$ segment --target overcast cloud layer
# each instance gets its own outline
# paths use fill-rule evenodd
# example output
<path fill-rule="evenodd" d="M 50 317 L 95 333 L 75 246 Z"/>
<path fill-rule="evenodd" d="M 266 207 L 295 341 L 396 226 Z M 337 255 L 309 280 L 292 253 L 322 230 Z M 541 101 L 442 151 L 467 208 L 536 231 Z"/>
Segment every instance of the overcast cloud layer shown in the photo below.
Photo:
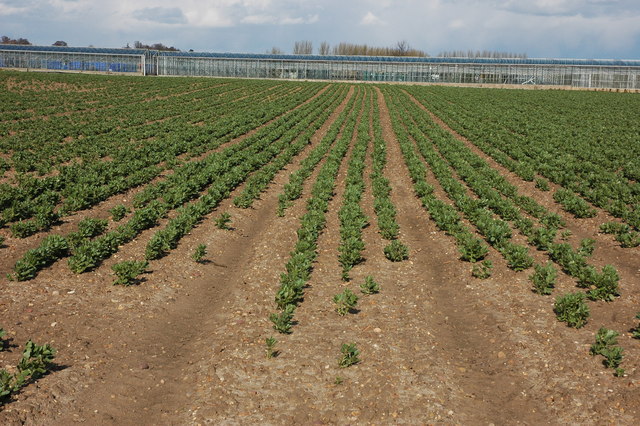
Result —
<path fill-rule="evenodd" d="M 332 45 L 343 42 L 393 47 L 397 41 L 406 40 L 411 47 L 422 50 L 434 56 L 443 51 L 460 50 L 484 50 L 524 53 L 531 57 L 614 58 L 640 59 L 640 1 L 636 0 L 183 0 L 179 2 L 172 0 L 0 0 L 0 35 L 28 38 L 33 44 L 49 45 L 62 39 L 72 46 L 120 47 L 138 40 L 148 44 L 159 42 L 184 50 L 263 53 L 275 46 L 289 54 L 296 40 L 311 40 L 316 49 L 323 40 Z"/>

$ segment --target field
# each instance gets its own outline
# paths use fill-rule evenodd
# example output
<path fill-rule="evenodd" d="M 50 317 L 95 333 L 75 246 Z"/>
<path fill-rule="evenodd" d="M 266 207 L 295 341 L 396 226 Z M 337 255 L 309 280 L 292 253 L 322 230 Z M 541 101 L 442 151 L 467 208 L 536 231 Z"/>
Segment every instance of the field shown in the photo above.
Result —
<path fill-rule="evenodd" d="M 442 423 L 483 424 L 638 423 L 640 419 L 640 127 L 640 96 L 624 93 L 466 88 L 435 86 L 71 75 L 0 72 L 0 336 L 0 424 L 249 424 Z M 20 360 L 29 339 L 41 348 Z M 39 365 L 40 370 L 24 368 L 24 359 Z"/>

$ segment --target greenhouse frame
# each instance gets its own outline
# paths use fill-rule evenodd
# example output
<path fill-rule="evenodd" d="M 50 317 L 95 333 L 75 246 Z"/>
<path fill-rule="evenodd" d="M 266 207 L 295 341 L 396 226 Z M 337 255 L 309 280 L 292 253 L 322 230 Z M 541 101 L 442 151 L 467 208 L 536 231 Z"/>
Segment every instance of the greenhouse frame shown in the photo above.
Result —
<path fill-rule="evenodd" d="M 346 56 L 292 55 L 181 52 L 166 52 L 138 49 L 112 49 L 41 46 L 0 45 L 0 68 L 39 69 L 57 71 L 124 73 L 166 76 L 195 76 L 308 80 L 404 82 L 509 85 L 542 85 L 587 88 L 622 89 L 640 89 L 640 60 L 622 60 L 513 58 L 505 59 L 477 58 L 439 58 Z"/>

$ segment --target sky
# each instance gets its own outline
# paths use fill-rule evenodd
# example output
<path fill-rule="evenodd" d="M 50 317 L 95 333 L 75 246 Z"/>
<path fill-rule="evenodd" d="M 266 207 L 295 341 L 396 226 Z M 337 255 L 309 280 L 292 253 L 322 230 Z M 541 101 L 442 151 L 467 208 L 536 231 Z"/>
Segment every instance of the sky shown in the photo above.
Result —
<path fill-rule="evenodd" d="M 161 43 L 184 50 L 211 52 L 265 53 L 274 47 L 291 54 L 295 41 L 310 40 L 314 45 L 314 54 L 322 41 L 332 46 L 342 42 L 389 48 L 404 40 L 412 47 L 435 57 L 443 51 L 462 50 L 484 50 L 525 54 L 529 57 L 566 58 L 640 59 L 640 0 L 180 0 L 0 0 L 0 34 L 15 38 L 27 38 L 32 44 L 49 45 L 60 39 L 72 46 L 119 47 L 139 41 L 146 44 Z"/>

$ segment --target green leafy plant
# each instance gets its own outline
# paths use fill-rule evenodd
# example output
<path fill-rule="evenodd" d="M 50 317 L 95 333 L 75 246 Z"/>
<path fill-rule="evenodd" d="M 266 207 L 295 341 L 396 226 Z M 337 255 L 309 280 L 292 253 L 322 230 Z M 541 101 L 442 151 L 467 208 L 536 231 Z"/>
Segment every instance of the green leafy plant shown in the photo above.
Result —
<path fill-rule="evenodd" d="M 595 245 L 596 241 L 593 239 L 588 238 L 581 240 L 580 245 L 580 246 L 577 251 L 580 255 L 587 257 L 592 255 L 594 250 L 595 250 Z"/>
<path fill-rule="evenodd" d="M 139 282 L 138 276 L 146 272 L 149 265 L 148 261 L 123 261 L 112 266 L 112 269 L 117 278 L 113 284 L 118 285 L 130 286 Z"/>
<path fill-rule="evenodd" d="M 333 299 L 336 305 L 336 311 L 341 315 L 346 315 L 351 309 L 355 308 L 358 300 L 358 296 L 349 289 L 347 287 L 343 292 L 335 295 Z"/>
<path fill-rule="evenodd" d="M 341 385 L 343 383 L 344 379 L 342 377 L 338 376 L 337 375 L 334 381 L 334 384 L 337 385 Z"/>
<path fill-rule="evenodd" d="M 476 262 L 485 258 L 488 253 L 488 248 L 486 244 L 481 240 L 469 234 L 463 234 L 457 239 L 459 244 L 459 251 L 461 256 L 461 260 L 469 262 Z"/>
<path fill-rule="evenodd" d="M 341 356 L 339 359 L 338 364 L 340 368 L 345 368 L 360 362 L 359 356 L 361 352 L 357 348 L 355 343 L 346 343 L 341 345 Z"/>
<path fill-rule="evenodd" d="M 367 276 L 366 275 L 365 280 L 361 285 L 360 283 L 361 292 L 364 294 L 374 294 L 379 292 L 380 291 L 380 287 L 378 283 L 374 280 L 372 276 Z"/>
<path fill-rule="evenodd" d="M 266 347 L 266 357 L 268 358 L 272 358 L 278 355 L 278 351 L 275 348 L 276 343 L 277 345 L 277 340 L 273 337 L 272 336 L 265 339 Z"/>
<path fill-rule="evenodd" d="M 500 247 L 500 251 L 507 261 L 507 266 L 515 271 L 521 271 L 529 268 L 534 264 L 534 259 L 529 255 L 527 247 L 511 243 L 512 242 L 506 242 Z"/>
<path fill-rule="evenodd" d="M 196 248 L 191 257 L 196 262 L 200 263 L 206 255 L 207 253 L 207 246 L 204 244 L 199 244 Z"/>
<path fill-rule="evenodd" d="M 585 295 L 582 293 L 569 293 L 558 297 L 557 298 L 554 305 L 554 311 L 556 314 L 559 321 L 566 322 L 568 326 L 578 328 L 580 328 L 585 325 L 590 314 L 589 309 L 585 302 Z"/>
<path fill-rule="evenodd" d="M 51 369 L 53 360 L 55 356 L 55 350 L 47 344 L 40 346 L 29 340 L 26 344 L 21 358 L 16 368 L 16 372 L 12 375 L 7 371 L 3 369 L 0 370 L 0 406 L 7 397 L 16 392 L 31 381 L 36 380 L 44 375 Z"/>
<path fill-rule="evenodd" d="M 619 276 L 616 269 L 610 265 L 604 265 L 600 274 L 595 272 L 595 268 L 588 271 L 593 271 L 585 284 L 589 285 L 592 288 L 586 293 L 590 300 L 596 300 L 613 301 L 619 294 L 618 288 Z"/>
<path fill-rule="evenodd" d="M 2 328 L 0 328 L 0 351 L 3 351 L 5 347 L 5 341 L 1 339 L 6 335 L 6 331 Z"/>
<path fill-rule="evenodd" d="M 640 339 L 640 322 L 636 327 L 631 329 L 630 332 L 632 333 L 632 337 L 636 339 Z M 639 320 L 640 320 L 640 312 L 636 314 L 635 318 Z"/>
<path fill-rule="evenodd" d="M 543 295 L 550 295 L 554 287 L 557 276 L 557 272 L 552 263 L 549 262 L 544 266 L 536 264 L 534 268 L 535 270 L 533 274 L 528 277 L 532 283 L 534 292 Z"/>
<path fill-rule="evenodd" d="M 493 268 L 493 264 L 491 260 L 486 260 L 482 262 L 474 264 L 472 270 L 472 276 L 479 279 L 486 279 L 490 277 L 492 273 Z"/>
<path fill-rule="evenodd" d="M 112 208 L 108 211 L 111 215 L 114 222 L 117 222 L 123 219 L 129 211 L 129 208 L 123 205 L 117 205 Z"/>
<path fill-rule="evenodd" d="M 397 262 L 408 259 L 409 251 L 406 245 L 398 240 L 393 240 L 391 243 L 384 247 L 384 253 L 386 258 L 392 261 Z"/>
<path fill-rule="evenodd" d="M 535 187 L 543 191 L 549 191 L 550 189 L 548 182 L 548 181 L 542 178 L 536 178 L 534 179 L 535 183 Z"/>
<path fill-rule="evenodd" d="M 223 212 L 220 216 L 216 217 L 214 221 L 216 226 L 220 229 L 225 230 L 230 230 L 231 228 L 229 225 L 231 221 L 231 215 L 227 212 Z"/>
<path fill-rule="evenodd" d="M 274 313 L 270 314 L 269 318 L 272 323 L 275 330 L 283 334 L 289 334 L 291 331 L 293 315 L 296 308 L 295 304 L 289 304 L 278 314 Z"/>
<path fill-rule="evenodd" d="M 595 342 L 590 349 L 591 356 L 600 355 L 605 357 L 603 364 L 608 368 L 613 368 L 615 376 L 620 376 L 624 375 L 624 370 L 619 367 L 623 357 L 623 348 L 617 346 L 617 337 L 620 335 L 616 331 L 601 327 L 596 334 Z"/>

